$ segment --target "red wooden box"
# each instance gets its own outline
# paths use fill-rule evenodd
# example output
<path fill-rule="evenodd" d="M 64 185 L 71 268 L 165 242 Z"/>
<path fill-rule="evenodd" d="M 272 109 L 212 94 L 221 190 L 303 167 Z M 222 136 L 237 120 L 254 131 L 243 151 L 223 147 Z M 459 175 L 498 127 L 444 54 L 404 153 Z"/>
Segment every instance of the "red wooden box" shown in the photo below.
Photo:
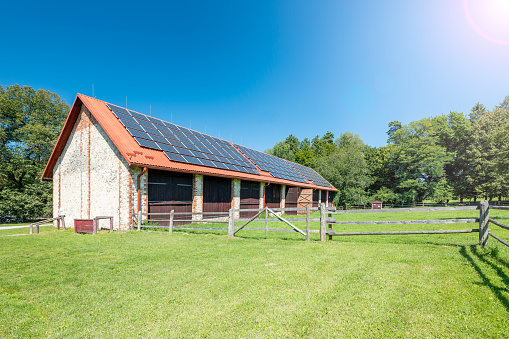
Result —
<path fill-rule="evenodd" d="M 74 219 L 74 232 L 77 233 L 93 233 L 93 228 L 94 220 L 92 219 Z"/>

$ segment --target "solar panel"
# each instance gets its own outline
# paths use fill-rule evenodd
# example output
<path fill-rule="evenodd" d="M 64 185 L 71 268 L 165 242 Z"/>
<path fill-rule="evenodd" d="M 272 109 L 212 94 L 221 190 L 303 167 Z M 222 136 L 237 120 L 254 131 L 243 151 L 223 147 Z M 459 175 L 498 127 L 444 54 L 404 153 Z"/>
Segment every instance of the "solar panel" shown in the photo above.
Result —
<path fill-rule="evenodd" d="M 159 150 L 160 149 L 154 141 L 143 139 L 135 137 L 134 139 L 137 141 L 140 146 L 151 148 Z"/>
<path fill-rule="evenodd" d="M 238 149 L 254 162 L 256 166 L 263 170 L 267 171 L 275 177 L 300 182 L 307 183 L 307 180 L 301 175 L 289 164 L 284 160 L 277 157 L 273 156 L 238 145 L 235 145 Z"/>
<path fill-rule="evenodd" d="M 310 181 L 317 185 L 332 188 L 332 185 L 315 171 L 312 169 L 308 167 L 292 162 L 288 161 L 288 163 L 304 176 Z"/>
<path fill-rule="evenodd" d="M 233 147 L 226 141 L 216 138 L 161 120 L 130 110 L 111 104 L 106 104 L 140 146 L 164 151 L 165 155 L 172 161 L 202 165 L 215 168 L 228 169 L 248 173 L 259 174 L 255 167 L 250 163 Z"/>

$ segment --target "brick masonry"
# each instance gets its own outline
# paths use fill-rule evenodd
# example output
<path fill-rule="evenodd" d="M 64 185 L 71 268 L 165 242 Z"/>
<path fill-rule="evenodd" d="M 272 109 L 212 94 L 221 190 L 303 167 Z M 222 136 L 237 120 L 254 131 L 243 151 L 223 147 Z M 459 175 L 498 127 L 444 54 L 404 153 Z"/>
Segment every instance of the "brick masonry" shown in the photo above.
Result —
<path fill-rule="evenodd" d="M 203 175 L 194 174 L 193 179 L 193 191 L 192 212 L 194 213 L 198 213 L 203 212 Z M 196 215 L 192 214 L 192 220 L 202 220 L 203 215 Z"/>
<path fill-rule="evenodd" d="M 286 185 L 281 185 L 281 197 L 280 208 L 285 208 L 286 196 L 285 198 L 286 189 Z"/>
<path fill-rule="evenodd" d="M 92 218 L 98 216 L 113 216 L 115 229 L 127 229 L 131 227 L 134 214 L 135 201 L 137 204 L 137 190 L 136 186 L 137 176 L 143 169 L 131 168 L 110 139 L 85 106 L 83 106 L 64 149 L 53 170 L 53 212 L 54 216 L 65 214 L 66 225 L 73 226 L 75 218 Z M 141 187 L 144 211 L 147 212 L 147 184 L 148 174 L 143 174 Z M 101 222 L 109 223 L 105 219 Z"/>
<path fill-rule="evenodd" d="M 240 199 L 241 183 L 240 179 L 232 179 L 232 205 L 231 207 L 235 209 L 240 209 Z M 239 212 L 235 212 L 234 214 L 234 218 L 239 218 Z"/>
<path fill-rule="evenodd" d="M 265 184 L 264 182 L 260 182 L 260 187 L 259 204 L 259 209 L 264 208 L 264 198 L 265 188 Z"/>

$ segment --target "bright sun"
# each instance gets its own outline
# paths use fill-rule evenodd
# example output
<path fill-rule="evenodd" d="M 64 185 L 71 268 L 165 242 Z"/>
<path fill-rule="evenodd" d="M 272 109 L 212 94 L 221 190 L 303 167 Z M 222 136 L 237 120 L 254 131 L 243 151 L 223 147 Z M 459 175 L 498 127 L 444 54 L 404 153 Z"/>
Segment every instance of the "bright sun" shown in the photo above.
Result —
<path fill-rule="evenodd" d="M 464 4 L 464 10 L 468 21 L 475 31 L 484 38 L 494 43 L 505 45 L 509 45 L 509 0 L 463 0 Z"/>

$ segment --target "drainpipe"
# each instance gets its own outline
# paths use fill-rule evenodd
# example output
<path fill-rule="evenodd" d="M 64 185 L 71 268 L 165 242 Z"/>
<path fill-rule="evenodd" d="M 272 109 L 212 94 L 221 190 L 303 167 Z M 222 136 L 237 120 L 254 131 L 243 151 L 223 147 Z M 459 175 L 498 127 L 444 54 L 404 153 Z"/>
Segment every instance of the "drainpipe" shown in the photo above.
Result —
<path fill-rule="evenodd" d="M 145 166 L 142 171 L 137 177 L 137 195 L 138 201 L 137 212 L 139 213 L 141 209 L 141 187 L 140 189 L 141 183 L 141 176 L 147 172 L 147 168 Z"/>

